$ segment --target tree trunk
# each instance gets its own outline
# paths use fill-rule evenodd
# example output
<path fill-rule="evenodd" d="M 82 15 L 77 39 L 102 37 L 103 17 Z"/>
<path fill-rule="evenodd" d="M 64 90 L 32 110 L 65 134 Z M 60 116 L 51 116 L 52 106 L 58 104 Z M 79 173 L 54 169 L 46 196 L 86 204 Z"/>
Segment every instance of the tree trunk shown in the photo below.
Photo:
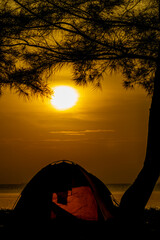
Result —
<path fill-rule="evenodd" d="M 159 50 L 159 55 L 157 61 L 157 69 L 155 74 L 154 83 L 154 90 L 152 98 L 151 106 L 150 110 L 148 130 L 148 139 L 147 144 L 146 155 L 143 168 L 142 169 L 134 182 L 124 194 L 122 197 L 120 204 L 121 213 L 125 212 L 127 215 L 132 213 L 132 215 L 136 215 L 141 213 L 144 209 L 152 193 L 154 187 L 158 179 L 160 172 L 160 47 Z"/>
<path fill-rule="evenodd" d="M 148 139 L 147 144 L 146 155 L 143 168 L 142 169 L 134 182 L 124 194 L 121 200 L 120 205 L 121 213 L 126 213 L 127 215 L 131 214 L 132 216 L 136 216 L 143 212 L 146 205 L 151 195 L 155 185 L 159 177 L 160 173 L 160 41 L 159 45 L 157 61 L 157 68 L 155 73 L 154 84 L 154 90 L 151 104 L 149 117 L 148 134 Z M 160 0 L 159 1 L 159 23 L 160 21 Z"/>

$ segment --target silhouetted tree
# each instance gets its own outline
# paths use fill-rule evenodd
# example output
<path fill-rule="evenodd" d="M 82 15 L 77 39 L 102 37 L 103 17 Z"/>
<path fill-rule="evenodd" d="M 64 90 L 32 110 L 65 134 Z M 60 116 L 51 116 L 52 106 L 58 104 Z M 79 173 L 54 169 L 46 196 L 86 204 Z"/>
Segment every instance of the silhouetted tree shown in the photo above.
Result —
<path fill-rule="evenodd" d="M 118 70 L 123 74 L 124 78 L 123 84 L 125 88 L 132 87 L 137 84 L 143 86 L 148 93 L 152 95 L 152 102 L 150 110 L 148 138 L 146 156 L 143 167 L 135 181 L 122 198 L 120 207 L 128 213 L 136 214 L 143 210 L 152 192 L 159 175 L 160 169 L 160 153 L 159 149 L 160 143 L 160 116 L 159 112 L 160 106 L 160 20 L 159 11 L 160 5 L 159 0 L 86 0 L 67 0 L 63 1 L 55 0 L 11 0 L 4 3 L 1 18 L 3 29 L 1 36 L 2 41 L 1 48 L 1 62 L 3 66 L 3 60 L 8 73 L 7 77 L 2 73 L 2 86 L 4 85 L 3 80 L 8 79 L 14 85 L 32 87 L 36 91 L 43 82 L 43 74 L 53 72 L 65 65 L 71 64 L 73 72 L 73 80 L 80 84 L 85 84 L 92 82 L 99 86 L 102 77 L 105 72 Z M 4 14 L 10 13 L 11 23 L 8 17 L 4 18 Z M 6 66 L 9 60 L 9 70 Z M 6 35 L 4 29 L 7 28 Z"/>
<path fill-rule="evenodd" d="M 22 31 L 25 27 L 25 16 L 23 16 L 17 12 L 16 12 L 11 8 L 7 7 L 7 2 L 3 1 L 3 3 L 0 3 L 0 94 L 3 92 L 4 88 L 9 87 L 15 89 L 18 94 L 22 94 L 26 96 L 37 93 L 44 96 L 48 96 L 52 92 L 44 81 L 40 77 L 41 72 L 35 69 L 31 68 L 26 68 L 25 63 L 23 66 L 23 62 L 22 51 L 23 47 L 21 44 L 21 34 L 23 34 Z"/>

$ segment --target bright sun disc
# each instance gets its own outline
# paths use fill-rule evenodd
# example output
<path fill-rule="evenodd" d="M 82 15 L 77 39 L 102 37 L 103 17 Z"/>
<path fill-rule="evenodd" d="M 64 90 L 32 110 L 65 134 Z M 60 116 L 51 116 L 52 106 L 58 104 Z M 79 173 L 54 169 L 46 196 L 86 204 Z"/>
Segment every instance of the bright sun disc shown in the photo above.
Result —
<path fill-rule="evenodd" d="M 58 86 L 54 88 L 54 94 L 51 100 L 52 105 L 58 110 L 66 110 L 74 106 L 76 103 L 78 99 L 78 93 L 73 87 L 65 86 Z"/>

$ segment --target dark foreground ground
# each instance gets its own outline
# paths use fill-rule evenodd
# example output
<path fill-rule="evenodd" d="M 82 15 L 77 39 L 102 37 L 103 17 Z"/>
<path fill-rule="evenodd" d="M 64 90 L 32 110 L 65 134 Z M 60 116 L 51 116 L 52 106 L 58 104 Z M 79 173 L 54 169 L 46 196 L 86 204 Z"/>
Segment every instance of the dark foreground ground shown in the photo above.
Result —
<path fill-rule="evenodd" d="M 14 226 L 13 210 L 0 210 L 0 239 L 9 239 L 12 237 L 16 237 L 16 239 L 26 239 L 27 235 L 33 238 L 38 239 L 38 235 L 40 235 L 41 239 L 64 239 L 64 235 L 67 239 L 82 240 L 86 240 L 95 239 L 99 240 L 104 239 L 110 239 L 106 236 L 112 236 L 112 238 L 116 239 L 121 236 L 124 239 L 135 239 L 140 237 L 143 239 L 147 238 L 148 239 L 160 239 L 160 210 L 156 209 L 146 209 L 145 211 L 143 220 L 138 228 L 132 224 L 127 225 L 127 221 L 123 224 L 118 222 L 118 223 L 113 222 L 108 224 L 103 224 L 98 226 L 96 225 L 88 226 L 90 225 L 81 226 L 76 229 L 71 223 L 67 227 L 67 231 L 64 226 L 60 226 L 58 231 L 58 235 L 55 234 L 57 227 L 50 228 L 50 230 L 46 229 L 42 233 L 42 226 L 36 228 L 36 230 L 29 231 L 29 224 L 28 222 L 22 230 L 20 226 L 16 226 L 16 230 L 12 228 L 8 228 L 8 222 L 12 227 L 12 222 Z M 41 235 L 44 234 L 45 238 Z M 62 234 L 63 238 L 60 237 Z M 66 231 L 66 235 L 65 232 Z"/>

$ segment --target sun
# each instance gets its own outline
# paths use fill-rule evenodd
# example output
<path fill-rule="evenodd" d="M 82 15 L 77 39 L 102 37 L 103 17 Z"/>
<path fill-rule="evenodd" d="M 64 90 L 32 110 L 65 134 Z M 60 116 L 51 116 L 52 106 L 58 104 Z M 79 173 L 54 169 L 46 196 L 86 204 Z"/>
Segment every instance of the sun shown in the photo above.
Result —
<path fill-rule="evenodd" d="M 66 110 L 73 107 L 77 103 L 79 95 L 75 88 L 68 86 L 60 85 L 62 86 L 58 86 L 54 87 L 54 94 L 51 99 L 51 104 L 58 110 L 62 110 L 60 111 Z"/>

